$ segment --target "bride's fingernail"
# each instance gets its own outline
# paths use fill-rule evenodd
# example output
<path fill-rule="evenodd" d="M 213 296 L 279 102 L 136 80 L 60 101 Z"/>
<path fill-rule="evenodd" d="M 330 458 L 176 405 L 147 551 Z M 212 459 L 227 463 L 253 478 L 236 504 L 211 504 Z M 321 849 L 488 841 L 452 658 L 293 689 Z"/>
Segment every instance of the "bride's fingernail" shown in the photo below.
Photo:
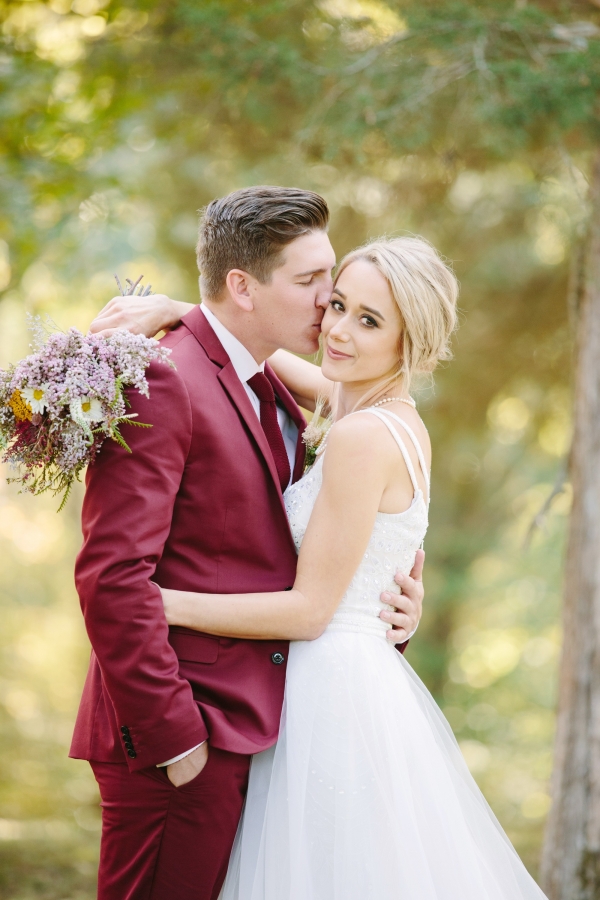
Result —
<path fill-rule="evenodd" d="M 380 616 L 382 619 L 389 620 L 391 619 L 391 614 L 389 611 L 385 610 L 380 613 Z"/>
<path fill-rule="evenodd" d="M 387 592 L 386 592 L 382 594 L 382 598 L 385 602 L 389 602 L 391 598 L 391 595 Z"/>

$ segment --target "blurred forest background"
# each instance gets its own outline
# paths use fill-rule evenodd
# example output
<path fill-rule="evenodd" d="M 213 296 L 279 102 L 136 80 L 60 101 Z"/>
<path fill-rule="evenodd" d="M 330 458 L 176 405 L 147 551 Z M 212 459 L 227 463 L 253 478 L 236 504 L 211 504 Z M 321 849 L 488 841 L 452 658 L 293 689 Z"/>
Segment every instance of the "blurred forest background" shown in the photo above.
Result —
<path fill-rule="evenodd" d="M 549 795 L 560 629 L 560 595 L 569 487 L 563 483 L 570 439 L 572 350 L 570 264 L 584 227 L 600 78 L 600 2 L 431 2 L 427 0 L 143 0 L 134 4 L 117 0 L 0 0 L 0 366 L 16 360 L 28 350 L 26 312 L 50 315 L 60 327 L 86 326 L 116 291 L 112 275 L 143 277 L 158 291 L 193 302 L 199 299 L 194 254 L 198 210 L 207 200 L 242 186 L 262 183 L 296 185 L 322 192 L 332 209 L 331 239 L 339 256 L 369 237 L 410 232 L 425 235 L 452 261 L 462 284 L 461 327 L 454 344 L 455 360 L 416 393 L 434 444 L 432 523 L 426 545 L 426 613 L 408 657 L 447 714 L 475 777 L 530 870 L 536 875 Z M 92 900 L 100 823 L 96 788 L 87 764 L 65 758 L 89 651 L 71 576 L 79 541 L 80 490 L 59 516 L 53 499 L 24 497 L 2 479 L 0 483 L 0 897 L 12 900 Z"/>

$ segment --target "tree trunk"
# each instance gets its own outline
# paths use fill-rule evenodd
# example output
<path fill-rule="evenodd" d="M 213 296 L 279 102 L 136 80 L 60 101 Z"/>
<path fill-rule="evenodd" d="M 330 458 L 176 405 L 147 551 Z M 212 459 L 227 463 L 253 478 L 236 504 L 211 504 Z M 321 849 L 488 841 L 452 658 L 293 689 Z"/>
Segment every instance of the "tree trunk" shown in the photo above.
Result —
<path fill-rule="evenodd" d="M 576 330 L 576 363 L 574 409 L 574 433 L 570 464 L 573 500 L 566 560 L 563 618 L 564 637 L 561 663 L 556 744 L 552 790 L 553 801 L 546 831 L 541 870 L 542 885 L 550 900 L 600 900 L 600 155 L 599 151 L 594 158 L 590 196 L 590 217 L 585 251 Z"/>

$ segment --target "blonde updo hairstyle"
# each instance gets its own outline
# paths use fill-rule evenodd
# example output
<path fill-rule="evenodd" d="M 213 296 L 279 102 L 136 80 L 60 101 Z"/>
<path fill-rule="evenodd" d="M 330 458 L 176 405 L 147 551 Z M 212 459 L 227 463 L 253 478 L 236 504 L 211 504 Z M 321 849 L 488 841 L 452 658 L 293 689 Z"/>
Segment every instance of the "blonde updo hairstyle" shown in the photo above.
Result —
<path fill-rule="evenodd" d="M 362 398 L 357 405 L 361 407 L 373 402 L 393 387 L 408 391 L 415 375 L 432 373 L 440 361 L 452 358 L 449 343 L 456 324 L 456 307 L 459 289 L 457 280 L 453 272 L 430 243 L 420 237 L 401 237 L 392 239 L 381 238 L 349 252 L 341 261 L 336 278 L 355 260 L 364 260 L 373 264 L 386 279 L 400 314 L 402 329 L 398 351 L 398 370 Z"/>

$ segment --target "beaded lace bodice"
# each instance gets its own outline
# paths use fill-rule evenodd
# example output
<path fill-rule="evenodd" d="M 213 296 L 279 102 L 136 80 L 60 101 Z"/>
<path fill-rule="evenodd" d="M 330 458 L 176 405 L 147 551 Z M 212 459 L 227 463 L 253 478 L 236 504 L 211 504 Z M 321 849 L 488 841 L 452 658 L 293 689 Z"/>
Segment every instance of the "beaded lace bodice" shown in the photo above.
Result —
<path fill-rule="evenodd" d="M 383 607 L 379 595 L 386 590 L 399 591 L 393 577 L 397 570 L 408 574 L 412 568 L 416 552 L 423 542 L 428 524 L 428 507 L 421 489 L 417 486 L 412 465 L 408 467 L 415 490 L 412 505 L 404 512 L 393 514 L 378 512 L 370 539 L 362 560 L 339 606 L 326 630 L 351 631 L 384 636 L 391 626 L 378 617 Z M 286 490 L 284 497 L 287 514 L 296 548 L 298 553 L 322 482 L 323 452 L 301 479 Z M 383 414 L 375 413 L 383 420 Z"/>

